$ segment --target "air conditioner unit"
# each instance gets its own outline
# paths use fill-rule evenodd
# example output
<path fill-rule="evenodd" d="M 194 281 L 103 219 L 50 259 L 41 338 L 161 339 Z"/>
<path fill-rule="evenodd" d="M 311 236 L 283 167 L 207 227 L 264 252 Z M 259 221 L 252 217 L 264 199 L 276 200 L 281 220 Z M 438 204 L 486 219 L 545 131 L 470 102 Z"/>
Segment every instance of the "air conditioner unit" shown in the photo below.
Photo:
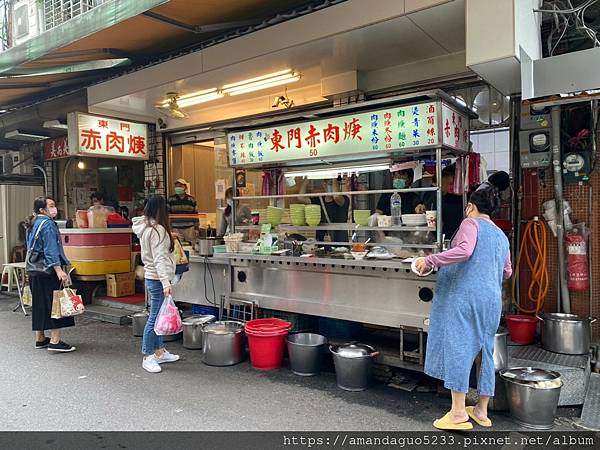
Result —
<path fill-rule="evenodd" d="M 33 162 L 30 155 L 16 151 L 11 151 L 0 156 L 2 165 L 0 173 L 3 175 L 29 175 L 33 173 Z"/>
<path fill-rule="evenodd" d="M 23 2 L 25 3 L 16 4 L 13 11 L 13 20 L 14 34 L 16 39 L 19 40 L 28 36 L 30 31 L 29 24 L 29 6 L 28 2 Z"/>

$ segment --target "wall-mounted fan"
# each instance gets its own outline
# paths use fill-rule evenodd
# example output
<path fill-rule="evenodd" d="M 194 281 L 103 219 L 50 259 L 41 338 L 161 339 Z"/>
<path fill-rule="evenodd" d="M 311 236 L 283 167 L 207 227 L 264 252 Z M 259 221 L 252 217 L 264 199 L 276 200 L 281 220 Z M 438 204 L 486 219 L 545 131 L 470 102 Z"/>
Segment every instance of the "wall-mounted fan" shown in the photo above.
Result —
<path fill-rule="evenodd" d="M 177 101 L 179 97 L 177 93 L 170 92 L 166 94 L 167 100 L 163 103 L 155 107 L 161 114 L 174 119 L 183 119 L 187 117 L 187 116 L 180 108 Z"/>
<path fill-rule="evenodd" d="M 498 91 L 490 87 L 483 88 L 475 97 L 473 104 L 473 109 L 479 116 L 478 120 L 484 124 L 489 125 L 499 125 L 508 119 L 510 112 L 510 105 L 508 99 Z"/>

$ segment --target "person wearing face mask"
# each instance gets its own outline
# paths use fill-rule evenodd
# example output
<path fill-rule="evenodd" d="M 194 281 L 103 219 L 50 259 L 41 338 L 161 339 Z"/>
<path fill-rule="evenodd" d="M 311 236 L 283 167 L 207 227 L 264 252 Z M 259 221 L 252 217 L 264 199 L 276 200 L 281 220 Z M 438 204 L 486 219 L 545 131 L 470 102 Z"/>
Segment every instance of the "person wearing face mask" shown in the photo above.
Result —
<path fill-rule="evenodd" d="M 494 339 L 500 320 L 502 308 L 502 283 L 512 275 L 509 243 L 507 237 L 490 219 L 499 209 L 500 199 L 497 188 L 490 183 L 485 183 L 471 194 L 465 213 L 467 218 L 463 220 L 449 250 L 415 260 L 416 269 L 420 274 L 433 267 L 439 268 L 431 312 L 424 372 L 428 375 L 444 381 L 445 388 L 451 390 L 452 404 L 450 412 L 433 423 L 435 428 L 448 430 L 464 430 L 473 428 L 469 418 L 484 427 L 491 427 L 492 423 L 487 414 L 488 402 L 495 392 Z M 476 407 L 465 407 L 465 398 L 469 388 L 470 373 L 474 362 L 477 366 L 479 399 Z"/>
<path fill-rule="evenodd" d="M 189 184 L 185 179 L 181 178 L 176 180 L 174 187 L 175 194 L 168 198 L 167 207 L 169 215 L 186 214 L 198 214 L 196 201 L 193 196 L 189 195 Z M 175 234 L 184 236 L 187 240 L 192 241 L 194 237 L 194 229 L 198 226 L 199 220 L 188 218 L 178 218 L 170 217 L 170 223 Z"/>
<path fill-rule="evenodd" d="M 229 187 L 225 193 L 226 205 L 227 205 L 223 213 L 224 220 L 221 223 L 221 229 L 219 229 L 219 236 L 222 236 L 233 231 L 233 207 L 234 203 L 233 198 L 233 188 Z M 251 219 L 251 210 L 246 206 L 241 205 L 238 201 L 235 212 L 236 225 L 241 225 L 249 223 Z M 239 190 L 236 191 L 236 196 L 239 196 Z"/>
<path fill-rule="evenodd" d="M 49 197 L 37 197 L 33 205 L 34 214 L 31 218 L 26 240 L 28 251 L 26 262 L 32 295 L 32 328 L 36 336 L 35 349 L 47 349 L 53 352 L 72 352 L 76 348 L 61 340 L 61 329 L 74 326 L 74 317 L 55 319 L 51 318 L 53 298 L 53 291 L 61 289 L 61 286 L 67 286 L 70 278 L 63 268 L 71 264 L 65 255 L 59 230 L 54 220 L 57 216 L 57 210 L 54 200 Z M 32 266 L 30 258 L 35 253 L 37 257 L 36 263 Z M 45 334 L 49 329 L 50 337 Z"/>
<path fill-rule="evenodd" d="M 407 189 L 411 187 L 414 176 L 414 170 L 412 169 L 392 171 L 392 189 Z M 415 209 L 420 202 L 420 198 L 418 194 L 413 192 L 401 193 L 401 208 L 402 214 L 415 214 Z M 391 193 L 385 193 L 381 195 L 376 208 L 376 213 L 388 216 L 391 216 Z"/>

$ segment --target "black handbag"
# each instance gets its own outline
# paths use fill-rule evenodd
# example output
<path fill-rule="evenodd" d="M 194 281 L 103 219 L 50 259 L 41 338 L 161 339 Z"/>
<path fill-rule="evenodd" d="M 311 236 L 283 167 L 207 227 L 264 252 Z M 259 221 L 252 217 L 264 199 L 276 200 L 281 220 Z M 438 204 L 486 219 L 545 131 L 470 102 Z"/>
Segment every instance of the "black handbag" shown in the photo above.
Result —
<path fill-rule="evenodd" d="M 38 227 L 31 246 L 28 249 L 25 260 L 26 270 L 30 275 L 51 275 L 54 271 L 53 267 L 48 267 L 43 250 L 41 251 L 35 249 L 37 240 L 40 232 L 43 226 L 51 220 L 45 219 Z"/>

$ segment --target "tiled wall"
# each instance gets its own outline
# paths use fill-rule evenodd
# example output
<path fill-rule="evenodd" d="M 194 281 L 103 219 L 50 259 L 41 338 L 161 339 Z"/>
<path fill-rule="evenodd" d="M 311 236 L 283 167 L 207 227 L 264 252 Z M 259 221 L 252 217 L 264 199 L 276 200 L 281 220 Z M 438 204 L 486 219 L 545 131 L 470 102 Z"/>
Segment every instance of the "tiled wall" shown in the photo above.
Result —
<path fill-rule="evenodd" d="M 600 247 L 600 221 L 597 217 L 600 203 L 600 173 L 597 169 L 592 175 L 589 185 L 564 185 L 564 197 L 570 204 L 573 210 L 571 217 L 573 223 L 585 222 L 591 231 L 591 247 L 592 255 L 597 254 Z M 542 204 L 546 201 L 554 199 L 553 177 L 551 170 L 541 171 L 526 170 L 523 177 L 522 220 L 530 220 L 536 215 L 541 216 Z M 583 317 L 600 316 L 600 258 L 593 258 L 591 270 L 591 287 L 593 295 L 590 303 L 590 292 L 570 292 L 571 312 Z M 546 300 L 545 311 L 550 312 L 557 312 L 558 245 L 557 240 L 548 229 L 548 264 L 550 280 L 549 292 Z M 521 289 L 522 299 L 524 299 L 529 281 L 527 270 L 522 267 L 520 272 L 522 279 Z M 600 325 L 596 322 L 593 327 L 594 336 L 600 335 Z M 593 208 L 589 211 L 590 197 L 590 188 L 592 193 L 591 202 Z"/>
<path fill-rule="evenodd" d="M 502 170 L 508 172 L 510 167 L 509 152 L 510 133 L 509 129 L 497 129 L 499 130 L 490 129 L 483 132 L 471 132 L 471 139 L 474 151 L 479 152 L 486 161 L 488 165 L 488 170 Z"/>

